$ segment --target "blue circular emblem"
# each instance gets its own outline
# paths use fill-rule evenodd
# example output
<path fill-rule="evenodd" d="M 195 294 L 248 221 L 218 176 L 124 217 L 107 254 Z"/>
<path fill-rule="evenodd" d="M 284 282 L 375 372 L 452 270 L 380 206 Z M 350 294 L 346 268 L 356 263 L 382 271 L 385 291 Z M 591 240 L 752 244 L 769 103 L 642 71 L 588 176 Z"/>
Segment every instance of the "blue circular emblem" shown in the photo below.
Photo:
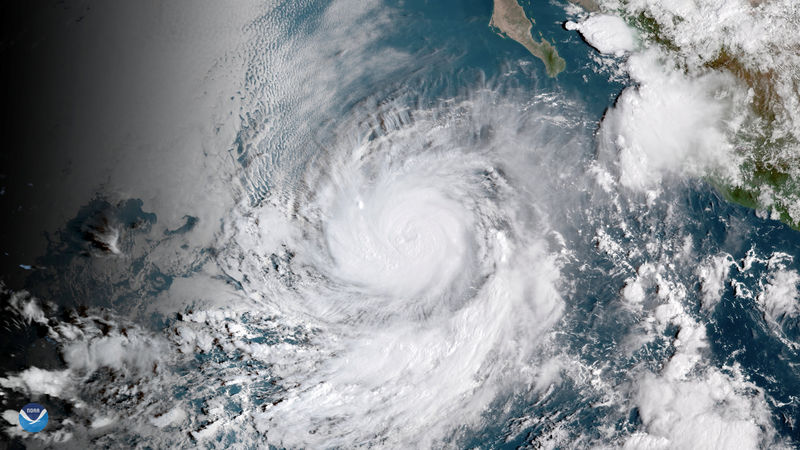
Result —
<path fill-rule="evenodd" d="M 48 421 L 48 414 L 46 409 L 42 405 L 35 403 L 29 403 L 20 410 L 19 417 L 19 423 L 23 429 L 29 432 L 39 432 L 45 427 Z"/>

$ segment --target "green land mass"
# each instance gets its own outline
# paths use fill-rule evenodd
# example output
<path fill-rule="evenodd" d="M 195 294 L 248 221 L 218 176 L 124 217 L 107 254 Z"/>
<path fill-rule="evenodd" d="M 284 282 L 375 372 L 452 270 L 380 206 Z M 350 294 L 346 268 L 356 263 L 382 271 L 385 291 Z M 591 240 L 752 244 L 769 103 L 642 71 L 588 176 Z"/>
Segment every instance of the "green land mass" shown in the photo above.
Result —
<path fill-rule="evenodd" d="M 558 55 L 556 48 L 543 38 L 538 42 L 534 40 L 531 34 L 533 23 L 526 15 L 524 10 L 517 0 L 494 0 L 494 8 L 489 25 L 499 30 L 501 34 L 521 44 L 533 55 L 538 58 L 544 63 L 548 76 L 555 77 L 566 68 L 566 61 Z"/>
<path fill-rule="evenodd" d="M 727 71 L 732 74 L 752 89 L 753 95 L 751 106 L 753 113 L 762 121 L 764 129 L 760 136 L 741 136 L 741 142 L 749 147 L 746 161 L 742 168 L 746 176 L 746 183 L 741 186 L 733 186 L 717 185 L 728 200 L 753 208 L 761 209 L 772 208 L 778 212 L 781 220 L 796 229 L 800 230 L 800 220 L 790 214 L 791 205 L 800 201 L 800 180 L 796 175 L 796 170 L 800 165 L 800 157 L 793 158 L 789 155 L 778 156 L 781 149 L 798 144 L 790 137 L 775 139 L 771 138 L 778 116 L 779 95 L 776 91 L 776 74 L 770 71 L 757 71 L 746 68 L 735 56 L 723 49 L 715 59 L 706 64 L 708 68 Z M 766 186 L 771 192 L 770 205 L 761 204 L 761 192 Z"/>
<path fill-rule="evenodd" d="M 772 138 L 772 131 L 778 127 L 778 113 L 777 108 L 781 107 L 776 90 L 776 73 L 759 71 L 748 68 L 732 54 L 724 49 L 715 59 L 706 63 L 706 68 L 730 73 L 753 90 L 752 112 L 763 124 L 763 133 L 737 136 L 737 145 L 744 153 L 745 161 L 740 168 L 745 183 L 734 185 L 712 176 L 709 180 L 727 200 L 751 208 L 777 212 L 781 221 L 800 231 L 800 220 L 795 209 L 800 201 L 800 178 L 796 169 L 800 166 L 800 156 L 783 156 L 780 150 L 798 144 L 792 137 Z M 515 0 L 494 0 L 494 9 L 489 25 L 499 30 L 500 34 L 518 42 L 545 64 L 547 74 L 553 78 L 566 68 L 566 63 L 551 43 L 542 38 L 537 42 L 530 33 L 535 22 L 528 18 L 522 6 Z M 673 52 L 682 50 L 663 34 L 661 23 L 643 12 L 637 16 L 629 18 L 631 25 L 638 29 L 642 38 Z M 590 11 L 595 11 L 599 9 L 595 0 L 569 0 Z M 750 0 L 756 3 L 760 0 Z"/>
<path fill-rule="evenodd" d="M 596 12 L 600 10 L 599 6 L 595 0 L 569 0 L 569 1 L 582 7 L 586 10 L 590 12 Z"/>
<path fill-rule="evenodd" d="M 779 113 L 777 109 L 782 107 L 776 89 L 777 75 L 770 71 L 759 71 L 748 68 L 732 53 L 724 49 L 715 58 L 705 64 L 706 68 L 730 73 L 752 90 L 753 96 L 750 108 L 753 116 L 759 119 L 761 132 L 756 134 L 750 133 L 736 136 L 736 144 L 744 157 L 744 162 L 739 168 L 745 182 L 739 185 L 733 185 L 713 176 L 708 179 L 727 200 L 751 208 L 777 212 L 780 220 L 795 229 L 800 230 L 800 219 L 792 211 L 800 201 L 800 178 L 796 169 L 800 166 L 800 156 L 787 154 L 781 150 L 798 145 L 791 135 L 775 139 L 772 134 L 779 126 Z M 640 32 L 640 36 L 670 51 L 677 52 L 681 49 L 663 35 L 661 25 L 651 17 L 643 13 L 630 21 Z"/>

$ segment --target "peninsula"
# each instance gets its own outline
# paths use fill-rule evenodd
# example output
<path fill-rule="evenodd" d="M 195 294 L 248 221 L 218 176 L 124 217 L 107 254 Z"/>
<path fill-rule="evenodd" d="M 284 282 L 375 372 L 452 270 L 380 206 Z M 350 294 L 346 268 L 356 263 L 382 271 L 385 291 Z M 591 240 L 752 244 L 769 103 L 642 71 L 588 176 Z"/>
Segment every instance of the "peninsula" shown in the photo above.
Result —
<path fill-rule="evenodd" d="M 517 0 L 494 0 L 493 11 L 489 26 L 498 29 L 501 35 L 505 36 L 521 44 L 533 55 L 538 58 L 544 63 L 548 76 L 555 77 L 566 68 L 566 61 L 559 56 L 555 47 L 543 38 L 538 42 L 534 40 L 531 34 L 533 23 L 526 15 L 524 10 Z"/>

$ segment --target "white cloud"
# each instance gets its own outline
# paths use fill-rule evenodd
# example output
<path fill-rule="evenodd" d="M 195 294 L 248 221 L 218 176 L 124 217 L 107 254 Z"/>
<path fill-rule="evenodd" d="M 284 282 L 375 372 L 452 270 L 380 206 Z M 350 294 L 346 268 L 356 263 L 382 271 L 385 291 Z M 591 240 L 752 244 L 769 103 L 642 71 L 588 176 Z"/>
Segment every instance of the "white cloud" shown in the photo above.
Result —
<path fill-rule="evenodd" d="M 15 375 L 10 375 L 4 378 L 0 378 L 0 386 L 10 389 L 20 390 L 29 395 L 44 394 L 56 397 L 62 397 L 66 389 L 72 386 L 71 374 L 70 370 L 46 370 L 33 367 L 31 367 Z"/>
<path fill-rule="evenodd" d="M 702 176 L 714 173 L 730 180 L 738 180 L 738 172 L 737 156 L 727 136 L 735 130 L 735 124 L 729 120 L 733 112 L 733 108 L 743 95 L 731 77 L 717 72 L 691 77 L 670 68 L 657 52 L 649 51 L 631 56 L 628 62 L 628 70 L 638 86 L 627 88 L 618 99 L 616 105 L 606 113 L 599 135 L 600 145 L 606 157 L 618 158 L 619 181 L 626 187 L 641 190 L 654 189 L 666 174 Z"/>
<path fill-rule="evenodd" d="M 235 225 L 223 264 L 233 266 L 228 273 L 247 274 L 245 288 L 259 294 L 270 292 L 269 300 L 284 317 L 296 316 L 315 330 L 311 344 L 300 353 L 296 346 L 251 347 L 252 355 L 270 363 L 285 390 L 282 401 L 254 414 L 255 427 L 274 445 L 291 447 L 352 446 L 353 442 L 392 447 L 427 447 L 441 445 L 444 439 L 483 425 L 484 414 L 495 399 L 515 389 L 545 388 L 558 379 L 560 368 L 547 360 L 551 330 L 563 313 L 558 259 L 565 241 L 546 234 L 551 229 L 532 194 L 548 188 L 544 201 L 552 200 L 551 179 L 558 171 L 542 172 L 541 158 L 550 153 L 550 136 L 570 136 L 569 108 L 560 108 L 558 116 L 545 116 L 537 100 L 524 108 L 507 102 L 493 89 L 483 89 L 470 98 L 410 111 L 404 98 L 379 105 L 379 111 L 342 119 L 339 137 L 329 142 L 327 156 L 303 175 L 309 190 L 293 193 L 291 229 L 284 235 L 295 256 L 286 270 L 303 278 L 290 290 L 280 291 L 277 269 L 264 276 L 263 265 L 271 257 L 249 230 L 258 228 L 248 216 Z M 524 199 L 517 182 L 527 183 Z M 565 167 L 563 154 L 553 153 Z M 561 102 L 551 96 L 545 104 Z"/>
<path fill-rule="evenodd" d="M 709 311 L 713 309 L 721 299 L 725 281 L 728 277 L 731 266 L 735 263 L 730 255 L 726 253 L 710 257 L 702 264 L 697 268 L 696 273 L 701 282 L 702 306 L 704 310 Z"/>
<path fill-rule="evenodd" d="M 659 374 L 646 372 L 637 382 L 635 400 L 644 429 L 626 438 L 624 448 L 629 449 L 756 449 L 770 442 L 773 436 L 768 407 L 762 391 L 744 378 L 739 367 L 726 367 L 722 369 L 708 366 L 700 354 L 707 345 L 704 326 L 698 324 L 684 312 L 679 312 L 669 321 L 682 324 L 674 344 L 676 351 Z"/>
<path fill-rule="evenodd" d="M 175 407 L 163 414 L 155 416 L 150 419 L 150 423 L 159 428 L 163 428 L 169 426 L 179 425 L 187 419 L 187 413 L 180 407 L 175 405 Z"/>
<path fill-rule="evenodd" d="M 753 395 L 754 386 L 738 377 L 733 377 L 716 369 L 708 369 L 699 376 L 685 379 L 678 379 L 649 374 L 640 380 L 636 400 L 640 417 L 647 431 L 634 434 L 626 440 L 624 448 L 629 449 L 710 449 L 760 449 L 763 442 L 763 427 L 768 426 L 769 416 L 763 396 L 759 394 Z"/>
<path fill-rule="evenodd" d="M 637 0 L 622 2 L 615 0 L 601 0 L 604 9 L 622 15 L 632 22 L 639 22 L 644 17 L 657 23 L 657 40 L 668 45 L 650 44 L 668 51 L 682 71 L 691 74 L 697 90 L 686 91 L 692 96 L 700 95 L 699 100 L 685 103 L 688 108 L 682 111 L 672 108 L 662 118 L 679 124 L 683 119 L 698 120 L 699 130 L 707 129 L 710 124 L 704 117 L 713 117 L 716 111 L 709 109 L 702 91 L 710 92 L 702 74 L 708 72 L 708 66 L 722 66 L 721 70 L 736 74 L 741 84 L 752 86 L 751 97 L 734 108 L 741 125 L 736 140 L 746 158 L 773 165 L 791 177 L 785 188 L 762 192 L 760 200 L 764 207 L 776 203 L 795 221 L 800 221 L 800 196 L 790 187 L 800 181 L 800 167 L 796 163 L 800 153 L 800 98 L 797 94 L 797 81 L 800 77 L 800 36 L 797 32 L 800 18 L 797 0 L 701 0 L 685 1 Z M 732 159 L 726 164 L 732 169 L 742 168 L 744 181 L 759 187 L 763 182 L 753 177 L 748 164 L 741 159 Z M 681 146 L 703 157 L 708 155 L 708 149 L 715 147 L 712 140 L 706 145 L 697 145 L 689 140 Z M 688 171 L 692 175 L 705 175 L 704 169 L 714 170 L 714 160 L 690 161 L 700 171 Z M 686 154 L 671 152 L 664 153 L 679 160 L 676 164 L 686 163 Z M 657 105 L 658 98 L 642 96 L 641 100 Z M 769 217 L 779 218 L 777 210 L 773 210 Z M 677 169 L 673 166 L 661 164 L 662 168 Z M 764 100 L 767 104 L 755 104 L 755 100 Z M 724 151 L 715 155 L 724 158 Z M 647 160 L 653 161 L 652 155 L 647 155 Z"/>
<path fill-rule="evenodd" d="M 704 355 L 709 351 L 705 325 L 697 321 L 686 309 L 687 291 L 682 283 L 673 279 L 671 270 L 661 263 L 649 263 L 640 267 L 636 283 L 656 284 L 660 304 L 648 311 L 650 315 L 642 321 L 653 325 L 646 328 L 650 336 L 641 342 L 650 342 L 662 336 L 669 336 L 667 342 L 673 349 L 671 356 L 657 372 L 646 369 L 633 373 L 635 379 L 631 396 L 642 424 L 640 428 L 624 439 L 623 446 L 627 449 L 753 449 L 774 444 L 775 431 L 770 422 L 770 411 L 762 390 L 746 379 L 738 365 L 719 367 L 713 366 Z M 708 259 L 696 274 L 702 279 L 711 305 L 718 301 L 719 287 L 727 276 L 728 267 L 734 263 L 728 254 L 721 254 Z M 666 334 L 669 326 L 678 328 L 677 335 Z"/>
<path fill-rule="evenodd" d="M 144 372 L 152 370 L 154 365 L 167 350 L 164 342 L 159 339 L 143 333 L 126 332 L 126 333 L 113 332 L 110 336 L 93 336 L 88 339 L 77 340 L 66 344 L 62 352 L 64 358 L 70 369 L 82 374 L 90 374 L 102 367 L 120 370 L 138 372 Z"/>
<path fill-rule="evenodd" d="M 617 16 L 601 14 L 593 15 L 579 23 L 568 21 L 565 26 L 569 30 L 578 30 L 590 45 L 602 53 L 607 54 L 613 54 L 617 56 L 621 56 L 625 53 L 635 50 L 637 46 L 637 39 L 635 35 L 635 31 L 629 27 L 623 19 Z"/>
<path fill-rule="evenodd" d="M 34 298 L 26 291 L 22 290 L 11 293 L 8 302 L 10 310 L 18 314 L 28 323 L 34 322 L 47 325 L 47 320 L 38 300 Z M 6 293 L 5 285 L 0 282 L 0 293 Z"/>
<path fill-rule="evenodd" d="M 762 308 L 766 317 L 774 321 L 778 321 L 783 318 L 789 318 L 797 316 L 800 311 L 800 275 L 795 271 L 780 267 L 769 275 L 767 282 L 757 297 L 757 301 Z"/>
<path fill-rule="evenodd" d="M 19 413 L 18 411 L 10 410 L 5 410 L 2 414 L 3 419 L 7 422 L 12 425 L 18 425 L 19 419 Z"/>

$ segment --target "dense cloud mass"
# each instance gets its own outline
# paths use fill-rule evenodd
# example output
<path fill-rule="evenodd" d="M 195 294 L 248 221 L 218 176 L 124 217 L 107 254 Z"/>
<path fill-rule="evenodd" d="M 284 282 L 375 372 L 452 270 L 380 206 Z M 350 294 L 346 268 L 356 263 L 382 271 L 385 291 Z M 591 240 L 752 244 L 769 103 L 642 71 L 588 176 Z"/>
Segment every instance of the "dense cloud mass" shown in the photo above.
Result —
<path fill-rule="evenodd" d="M 50 30 L 39 51 L 20 43 L 7 47 L 49 68 L 54 54 L 74 55 L 81 83 L 46 77 L 30 111 L 49 132 L 24 143 L 47 163 L 37 172 L 0 178 L 16 234 L 3 232 L 1 290 L 4 337 L 0 382 L 4 440 L 33 448 L 60 447 L 206 448 L 273 447 L 481 448 L 488 447 L 674 449 L 797 447 L 800 375 L 800 238 L 790 226 L 796 215 L 797 104 L 796 6 L 789 0 L 731 0 L 548 3 L 374 2 L 306 0 L 287 3 L 138 5 L 20 14 Z M 43 431 L 29 434 L 18 425 L 19 407 L 32 400 L 47 406 L 50 422 Z M 551 55 L 535 53 L 498 24 L 526 29 Z M 560 57 L 568 64 L 556 77 L 546 68 Z M 509 16 L 488 25 L 498 4 Z M 86 77 L 109 68 L 95 83 Z M 30 163 L 2 155 L 21 168 Z"/>

